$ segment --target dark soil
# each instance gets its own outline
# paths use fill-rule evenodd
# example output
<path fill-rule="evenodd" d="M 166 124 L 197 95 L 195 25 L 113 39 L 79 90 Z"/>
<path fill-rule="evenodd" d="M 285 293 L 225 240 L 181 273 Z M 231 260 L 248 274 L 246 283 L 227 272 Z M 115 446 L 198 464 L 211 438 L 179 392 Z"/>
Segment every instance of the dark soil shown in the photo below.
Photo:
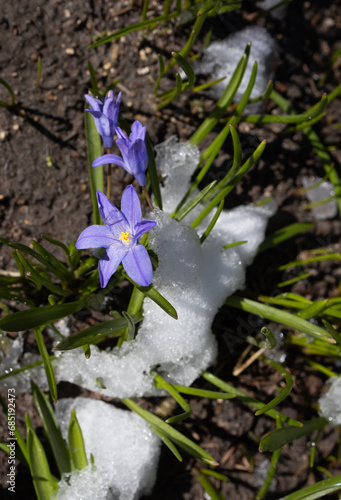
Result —
<path fill-rule="evenodd" d="M 158 71 L 157 53 L 167 57 L 174 50 L 180 50 L 186 42 L 191 27 L 177 28 L 173 22 L 150 33 L 135 32 L 97 49 L 87 49 L 94 38 L 141 20 L 142 2 L 137 0 L 132 8 L 129 0 L 105 1 L 22 0 L 3 3 L 0 16 L 0 58 L 1 76 L 15 91 L 15 105 L 0 113 L 1 168 L 0 207 L 0 237 L 27 244 L 33 239 L 41 241 L 41 232 L 67 243 L 78 238 L 80 230 L 91 223 L 91 209 L 83 119 L 84 95 L 91 85 L 86 61 L 91 61 L 103 89 L 118 77 L 118 89 L 123 92 L 121 113 L 128 122 L 138 119 L 147 126 L 152 142 L 156 145 L 175 133 L 182 140 L 188 139 L 214 104 L 208 93 L 199 95 L 204 109 L 191 105 L 192 96 L 185 94 L 163 111 L 155 112 L 154 84 Z M 318 83 L 327 69 L 330 58 L 338 47 L 341 24 L 340 2 L 328 0 L 302 3 L 297 0 L 288 5 L 285 19 L 281 22 L 263 14 L 254 7 L 254 2 L 244 1 L 242 9 L 207 21 L 203 35 L 212 27 L 212 39 L 220 39 L 250 23 L 265 26 L 276 39 L 280 48 L 280 63 L 276 71 L 275 88 L 301 113 L 340 83 L 340 57 L 323 86 Z M 177 427 L 212 454 L 220 464 L 219 470 L 231 479 L 230 483 L 217 484 L 227 499 L 251 500 L 263 484 L 260 469 L 269 456 L 258 453 L 258 439 L 275 426 L 268 418 L 255 416 L 249 408 L 236 400 L 221 402 L 192 398 L 193 416 Z M 239 130 L 244 151 L 253 148 L 266 138 L 268 145 L 261 160 L 226 201 L 228 206 L 256 201 L 265 193 L 274 197 L 280 208 L 269 224 L 269 233 L 292 222 L 314 220 L 312 212 L 305 210 L 306 198 L 300 191 L 302 174 L 324 176 L 323 166 L 301 131 L 286 136 L 278 135 L 278 127 L 241 124 Z M 327 246 L 339 252 L 341 222 L 338 218 L 317 222 L 315 230 L 257 258 L 248 271 L 246 293 L 253 297 L 261 293 L 270 295 L 276 288 L 276 283 L 291 278 L 286 274 L 281 276 L 269 270 L 296 258 L 309 249 Z M 150 500 L 197 500 L 205 498 L 195 471 L 202 465 L 187 457 L 180 464 L 167 449 L 163 449 L 155 488 Z M 281 407 L 282 412 L 302 421 L 317 416 L 314 408 L 326 377 L 307 367 L 300 352 L 290 350 L 284 364 L 294 377 L 294 390 Z M 326 477 L 317 467 L 309 468 L 310 445 L 307 439 L 301 439 L 283 448 L 276 476 L 276 484 L 268 499 L 276 499 Z M 254 364 L 236 379 L 231 372 L 244 345 L 236 344 L 232 353 L 216 327 L 221 344 L 219 363 L 215 370 L 218 376 L 260 399 L 269 399 L 281 382 L 274 371 L 261 362 Z M 329 262 L 312 268 L 313 277 L 295 286 L 294 291 L 313 299 L 335 296 L 339 292 L 340 267 Z M 330 147 L 335 167 L 339 172 L 341 156 L 340 129 L 334 126 L 340 122 L 340 99 L 335 99 L 328 108 L 327 117 L 315 127 L 325 145 Z M 329 427 L 318 443 L 315 463 L 335 475 L 341 472 L 339 462 L 327 459 L 337 455 L 338 432 Z M 24 430 L 24 412 L 29 413 L 36 427 L 41 426 L 30 395 L 17 396 L 17 415 L 19 427 Z M 34 498 L 30 475 L 20 465 L 17 478 L 18 498 Z M 115 170 L 112 200 L 117 205 L 124 185 L 132 180 L 123 170 Z M 229 310 L 222 310 L 216 323 L 228 325 L 232 333 L 243 316 Z M 14 272 L 16 267 L 9 248 L 3 245 L 0 250 L 1 269 Z M 215 176 L 225 170 L 231 150 L 228 144 L 217 161 Z M 5 455 L 1 454 L 2 498 L 7 498 L 6 484 L 7 462 Z M 162 2 L 150 1 L 150 17 L 162 14 Z M 64 384 L 59 387 L 59 397 L 78 392 Z M 163 90 L 174 84 L 174 76 L 168 76 L 162 83 Z M 41 80 L 37 87 L 37 70 L 39 57 L 42 65 Z M 0 100 L 8 100 L 7 91 L 0 85 Z M 258 322 L 249 333 L 257 333 L 261 326 Z M 201 51 L 203 38 L 197 41 L 196 50 Z M 160 401 L 145 402 L 149 409 Z M 35 349 L 33 337 L 27 349 Z"/>

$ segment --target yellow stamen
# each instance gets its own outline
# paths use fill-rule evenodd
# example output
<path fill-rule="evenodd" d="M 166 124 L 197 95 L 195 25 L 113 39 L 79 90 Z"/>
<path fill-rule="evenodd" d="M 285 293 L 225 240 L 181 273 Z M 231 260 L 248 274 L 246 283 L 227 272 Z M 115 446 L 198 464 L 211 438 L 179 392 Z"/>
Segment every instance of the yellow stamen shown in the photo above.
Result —
<path fill-rule="evenodd" d="M 129 243 L 130 242 L 129 237 L 129 235 L 130 237 L 129 232 L 121 232 L 121 235 L 119 239 L 120 239 L 126 242 L 127 243 Z"/>

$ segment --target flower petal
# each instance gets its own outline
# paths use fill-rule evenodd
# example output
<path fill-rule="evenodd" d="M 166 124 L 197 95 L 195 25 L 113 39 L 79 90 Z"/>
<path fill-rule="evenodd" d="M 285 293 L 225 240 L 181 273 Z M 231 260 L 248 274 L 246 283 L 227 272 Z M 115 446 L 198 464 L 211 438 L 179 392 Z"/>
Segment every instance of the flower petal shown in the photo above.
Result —
<path fill-rule="evenodd" d="M 141 222 L 142 217 L 142 213 L 140 201 L 138 196 L 133 186 L 129 184 L 125 189 L 122 195 L 121 202 L 121 212 L 123 213 L 131 228 L 131 231 L 134 232 L 135 226 L 137 223 Z"/>
<path fill-rule="evenodd" d="M 156 222 L 151 220 L 145 220 L 136 224 L 135 229 L 134 236 L 136 240 L 143 234 L 151 230 L 156 226 Z"/>
<path fill-rule="evenodd" d="M 136 120 L 132 125 L 131 128 L 132 132 L 130 138 L 133 141 L 137 139 L 145 140 L 146 128 L 140 121 Z"/>
<path fill-rule="evenodd" d="M 130 250 L 122 260 L 123 267 L 131 279 L 142 286 L 147 286 L 151 284 L 153 278 L 153 274 L 152 265 L 147 251 L 144 246 L 139 244 L 131 248 Z"/>
<path fill-rule="evenodd" d="M 104 114 L 109 118 L 111 118 L 111 114 L 110 112 L 115 109 L 115 101 L 114 94 L 112 90 L 109 90 L 106 95 L 104 102 L 103 109 L 103 114 Z"/>
<path fill-rule="evenodd" d="M 138 139 L 130 146 L 125 162 L 128 163 L 130 168 L 141 186 L 144 186 L 146 183 L 146 172 L 148 161 L 148 154 L 146 148 L 145 143 L 142 139 Z"/>
<path fill-rule="evenodd" d="M 117 155 L 109 154 L 105 154 L 95 159 L 92 165 L 92 167 L 97 167 L 101 165 L 110 164 L 116 164 L 120 166 L 126 170 L 126 166 L 122 158 Z"/>
<path fill-rule="evenodd" d="M 117 125 L 118 119 L 119 108 L 121 96 L 122 93 L 120 92 L 115 105 L 114 93 L 110 90 L 107 94 L 105 100 L 105 102 L 103 108 L 103 113 L 112 121 L 113 131 Z"/>
<path fill-rule="evenodd" d="M 102 247 L 106 248 L 110 246 L 114 242 L 114 237 L 110 230 L 106 226 L 100 225 L 93 225 L 88 227 L 82 232 L 77 240 L 76 244 L 76 248 L 79 249 L 98 248 Z"/>
<path fill-rule="evenodd" d="M 95 119 L 97 119 L 101 118 L 102 114 L 102 112 L 101 111 L 93 110 L 89 108 L 85 109 L 85 111 L 90 113 Z"/>
<path fill-rule="evenodd" d="M 85 94 L 84 96 L 87 103 L 91 106 L 94 111 L 97 111 L 102 112 L 103 105 L 100 100 L 89 94 Z"/>
<path fill-rule="evenodd" d="M 99 262 L 99 266 L 100 286 L 105 289 L 112 275 L 116 272 L 117 268 L 122 260 L 126 255 L 128 251 L 120 244 L 114 244 L 104 252 Z"/>
<path fill-rule="evenodd" d="M 101 191 L 97 191 L 97 196 L 98 206 L 101 217 L 103 221 L 106 226 L 110 226 L 117 225 L 117 230 L 115 227 L 115 233 L 125 232 L 129 227 L 128 223 L 125 217 L 109 200 Z M 110 230 L 113 231 L 114 227 L 110 227 Z"/>

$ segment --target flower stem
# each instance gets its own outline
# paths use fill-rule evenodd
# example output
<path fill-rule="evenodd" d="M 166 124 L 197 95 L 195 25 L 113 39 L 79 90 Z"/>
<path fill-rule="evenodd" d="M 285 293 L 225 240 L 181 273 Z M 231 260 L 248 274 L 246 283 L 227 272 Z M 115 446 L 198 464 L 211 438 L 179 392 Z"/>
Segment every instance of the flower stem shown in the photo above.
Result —
<path fill-rule="evenodd" d="M 149 207 L 152 212 L 154 209 L 153 205 L 152 204 L 147 190 L 145 186 L 142 186 L 142 189 L 147 201 Z"/>

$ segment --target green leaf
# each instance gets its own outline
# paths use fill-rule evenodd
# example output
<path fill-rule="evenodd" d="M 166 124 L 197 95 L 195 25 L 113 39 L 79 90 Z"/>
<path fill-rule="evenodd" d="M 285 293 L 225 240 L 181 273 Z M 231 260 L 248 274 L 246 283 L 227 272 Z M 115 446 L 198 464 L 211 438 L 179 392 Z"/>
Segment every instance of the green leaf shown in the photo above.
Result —
<path fill-rule="evenodd" d="M 29 464 L 34 486 L 38 500 L 46 500 L 50 499 L 56 488 L 56 485 L 50 470 L 46 455 L 43 447 L 41 443 L 33 429 L 31 424 L 28 418 L 26 418 L 27 434 L 27 446 L 29 458 Z"/>
<path fill-rule="evenodd" d="M 213 229 L 219 217 L 224 206 L 224 199 L 222 199 L 218 208 L 212 219 L 209 224 L 205 231 L 200 238 L 200 243 L 203 244 L 206 239 L 209 235 Z"/>
<path fill-rule="evenodd" d="M 10 101 L 11 102 L 7 103 L 4 101 L 0 100 L 0 106 L 3 107 L 10 107 L 14 106 L 15 100 L 15 96 L 14 92 L 12 88 L 4 79 L 0 78 L 0 84 L 4 86 L 8 91 L 10 95 Z"/>
<path fill-rule="evenodd" d="M 302 427 L 298 427 L 288 426 L 284 428 L 275 430 L 271 432 L 260 441 L 259 449 L 261 452 L 268 451 L 273 452 L 281 448 L 288 443 L 293 441 L 313 432 L 313 431 L 322 429 L 329 423 L 326 419 L 321 417 L 304 423 Z"/>
<path fill-rule="evenodd" d="M 110 335 L 114 335 L 116 336 L 127 327 L 127 320 L 123 316 L 112 320 L 106 321 L 88 328 L 76 334 L 66 338 L 55 347 L 56 350 L 69 350 L 89 344 L 97 343 L 105 337 Z M 136 323 L 142 320 L 142 312 L 129 316 Z"/>
<path fill-rule="evenodd" d="M 148 411 L 141 408 L 138 404 L 131 400 L 125 398 L 121 400 L 128 408 L 135 412 L 151 425 L 161 431 L 164 435 L 178 446 L 193 456 L 210 465 L 217 465 L 217 462 L 204 450 L 178 431 L 168 424 Z"/>
<path fill-rule="evenodd" d="M 68 430 L 68 439 L 69 451 L 71 459 L 72 467 L 75 470 L 80 470 L 87 466 L 88 464 L 84 442 L 83 435 L 79 423 L 77 419 L 75 410 L 72 410 Z"/>
<path fill-rule="evenodd" d="M 64 266 L 60 260 L 55 257 L 52 253 L 48 251 L 41 245 L 32 239 L 31 243 L 34 248 L 48 263 L 50 267 L 53 271 L 52 272 L 62 280 L 68 281 L 71 285 L 76 281 L 74 275 Z M 68 252 L 67 247 L 61 243 L 53 240 L 55 242 L 54 244 L 60 243 L 59 246 Z"/>
<path fill-rule="evenodd" d="M 220 481 L 226 482 L 230 482 L 229 478 L 223 474 L 220 473 L 214 470 L 200 468 L 199 470 L 201 474 L 218 479 Z"/>
<path fill-rule="evenodd" d="M 315 227 L 315 223 L 293 223 L 283 228 L 278 230 L 270 236 L 266 237 L 262 244 L 258 247 L 258 254 L 270 248 L 276 247 L 280 243 L 288 239 L 307 231 L 311 230 Z"/>
<path fill-rule="evenodd" d="M 323 480 L 311 485 L 291 494 L 281 498 L 280 500 L 312 500 L 319 499 L 327 495 L 341 491 L 341 475 L 334 476 L 336 477 Z"/>
<path fill-rule="evenodd" d="M 68 247 L 63 243 L 60 241 L 48 236 L 44 234 L 41 234 L 42 238 L 52 244 L 59 247 L 63 250 L 65 254 L 67 259 L 69 260 L 70 256 L 70 251 Z"/>
<path fill-rule="evenodd" d="M 142 312 L 142 306 L 145 295 L 141 292 L 134 286 L 129 302 L 127 310 L 128 315 L 132 315 L 137 314 Z M 117 345 L 118 346 L 122 345 L 123 342 L 128 339 L 129 331 L 127 327 L 123 332 L 118 340 Z M 119 313 L 115 312 L 116 311 L 111 311 L 110 313 L 114 318 L 118 313 L 118 317 L 120 317 Z"/>
<path fill-rule="evenodd" d="M 323 338 L 326 342 L 331 342 L 326 331 L 317 325 L 315 325 L 290 313 L 249 299 L 236 296 L 231 296 L 226 299 L 225 304 L 232 307 L 256 314 L 262 318 L 281 324 L 300 331 L 318 339 Z"/>
<path fill-rule="evenodd" d="M 46 375 L 51 396 L 53 401 L 56 402 L 57 400 L 57 390 L 55 377 L 50 358 L 49 357 L 46 346 L 42 337 L 41 328 L 35 328 L 34 330 L 38 348 L 43 361 Z"/>
<path fill-rule="evenodd" d="M 224 391 L 235 396 L 242 401 L 260 410 L 264 405 L 262 402 L 248 395 L 217 377 L 211 373 L 206 371 L 200 375 L 207 381 Z M 302 427 L 301 422 L 286 416 L 282 413 L 273 409 L 271 409 L 266 412 L 266 415 L 276 420 L 277 416 L 279 416 L 282 422 L 285 422 L 293 426 Z"/>
<path fill-rule="evenodd" d="M 225 245 L 223 248 L 225 249 L 229 249 L 234 247 L 239 246 L 243 244 L 245 244 L 249 241 L 245 240 L 244 241 L 240 241 Z"/>
<path fill-rule="evenodd" d="M 266 144 L 264 140 L 258 147 L 247 161 L 243 165 L 235 176 L 229 181 L 229 185 L 221 190 L 213 199 L 204 209 L 198 217 L 192 222 L 191 227 L 195 228 L 203 221 L 216 206 L 220 203 L 222 199 L 226 197 L 228 193 L 232 190 L 248 171 L 258 160 L 264 151 Z"/>
<path fill-rule="evenodd" d="M 278 267 L 278 270 L 281 271 L 286 270 L 286 269 L 317 262 L 323 261 L 334 260 L 341 261 L 341 253 L 328 253 L 330 254 L 322 255 L 316 255 L 312 257 L 304 259 L 297 261 L 290 262 L 287 264 Z"/>
<path fill-rule="evenodd" d="M 296 314 L 301 318 L 306 319 L 310 319 L 315 317 L 319 315 L 328 308 L 328 299 L 320 301 L 317 301 L 303 309 L 302 309 Z"/>
<path fill-rule="evenodd" d="M 90 74 L 91 86 L 93 90 L 97 93 L 99 93 L 97 77 L 96 78 L 96 74 L 91 62 L 89 61 L 88 60 L 87 67 Z"/>
<path fill-rule="evenodd" d="M 127 340 L 131 340 L 134 339 L 135 333 L 135 323 L 133 317 L 128 313 L 124 311 L 123 310 L 122 314 L 124 318 L 125 318 L 128 325 L 127 330 Z"/>
<path fill-rule="evenodd" d="M 133 24 L 130 25 L 117 31 L 112 34 L 102 38 L 98 40 L 88 47 L 91 49 L 97 47 L 103 44 L 108 43 L 116 39 L 129 33 L 143 28 L 150 25 L 160 22 L 167 21 L 179 15 L 176 12 L 164 16 L 160 16 Z"/>
<path fill-rule="evenodd" d="M 45 433 L 48 439 L 61 476 L 65 472 L 71 472 L 71 466 L 70 457 L 57 420 L 55 414 L 51 405 L 42 391 L 33 381 L 31 381 L 33 397 L 44 427 Z"/>
<path fill-rule="evenodd" d="M 158 54 L 159 68 L 159 74 L 155 84 L 154 90 L 154 94 L 156 98 L 158 95 L 158 91 L 161 81 L 161 80 L 164 75 L 164 61 L 161 55 L 162 54 Z"/>
<path fill-rule="evenodd" d="M 315 131 L 311 126 L 308 126 L 302 130 L 313 146 L 314 153 L 318 155 L 322 162 L 326 173 L 333 184 L 338 203 L 339 212 L 341 215 L 341 182 L 337 171 L 334 167 L 334 163 L 327 149 L 323 144 Z M 295 111 L 289 102 L 287 101 L 274 90 L 271 94 L 270 98 L 287 113 L 295 114 Z M 327 97 L 329 103 L 341 94 L 341 83 Z"/>
<path fill-rule="evenodd" d="M 179 222 L 194 208 L 211 192 L 214 187 L 216 183 L 216 181 L 214 181 L 211 183 L 202 190 L 191 200 L 182 208 L 179 211 L 175 210 L 175 212 L 171 215 L 175 214 L 174 219 Z"/>
<path fill-rule="evenodd" d="M 236 397 L 236 395 L 234 394 L 229 394 L 225 392 L 222 392 L 206 390 L 197 388 L 182 386 L 174 384 L 172 384 L 173 388 L 177 390 L 178 392 L 186 394 L 204 398 L 217 399 L 231 399 Z"/>
<path fill-rule="evenodd" d="M 291 285 L 297 282 L 310 277 L 312 273 L 308 272 L 303 272 L 296 276 L 296 277 L 289 280 L 284 281 L 277 284 L 278 287 L 281 288 Z"/>
<path fill-rule="evenodd" d="M 189 85 L 194 85 L 196 78 L 196 76 L 192 67 L 181 54 L 172 51 L 172 55 L 183 70 L 187 76 Z"/>
<path fill-rule="evenodd" d="M 257 416 L 265 413 L 273 408 L 283 401 L 290 393 L 292 389 L 293 385 L 293 381 L 290 373 L 286 370 L 278 363 L 266 358 L 263 358 L 265 361 L 267 363 L 274 368 L 283 375 L 286 382 L 286 386 L 282 390 L 278 396 L 277 396 L 271 401 L 263 407 L 257 410 L 255 414 Z"/>
<path fill-rule="evenodd" d="M 18 258 L 25 268 L 29 273 L 28 278 L 46 288 L 56 295 L 66 296 L 70 295 L 70 292 L 66 290 L 63 290 L 59 287 L 51 282 L 51 280 L 46 278 L 31 265 L 19 251 L 17 251 Z"/>
<path fill-rule="evenodd" d="M 256 496 L 255 500 L 261 500 L 266 494 L 269 488 L 271 482 L 275 474 L 280 455 L 281 451 L 281 449 L 274 451 L 272 455 L 268 472 L 264 482 L 260 490 Z M 278 429 L 282 428 L 282 424 L 280 418 L 276 418 L 276 423 L 277 429 Z"/>
<path fill-rule="evenodd" d="M 226 79 L 226 77 L 223 77 L 218 79 L 210 81 L 204 84 L 197 86 L 193 88 L 193 92 L 200 92 L 207 89 L 208 88 L 210 88 L 215 85 Z"/>
<path fill-rule="evenodd" d="M 227 108 L 232 102 L 243 78 L 248 61 L 251 45 L 252 44 L 248 43 L 242 57 L 238 63 L 236 68 L 222 95 L 218 101 L 214 109 L 207 119 L 206 118 L 193 135 L 190 140 L 191 144 L 195 144 L 198 145 L 216 125 L 220 119 L 225 113 Z"/>
<path fill-rule="evenodd" d="M 98 157 L 102 155 L 102 149 L 100 136 L 96 128 L 94 119 L 90 112 L 84 112 L 84 118 L 86 139 L 88 163 L 88 171 L 89 175 L 93 212 L 93 218 L 94 224 L 101 224 L 102 222 L 99 212 L 98 207 L 96 193 L 97 189 L 104 193 L 103 166 L 93 167 L 92 166 L 93 161 Z M 90 106 L 86 106 L 87 109 Z"/>
<path fill-rule="evenodd" d="M 152 431 L 159 436 L 159 437 L 162 441 L 174 455 L 181 463 L 183 459 L 181 455 L 174 444 L 173 445 L 172 441 L 166 436 L 167 435 L 155 426 L 154 425 L 150 425 Z"/>
<path fill-rule="evenodd" d="M 192 409 L 188 403 L 179 393 L 174 387 L 174 386 L 165 381 L 161 376 L 156 373 L 157 372 L 152 371 L 151 373 L 154 377 L 155 386 L 160 389 L 163 389 L 167 391 L 181 407 L 185 412 L 181 414 L 167 419 L 165 422 L 169 424 L 179 422 L 183 420 L 188 418 L 192 413 Z"/>
<path fill-rule="evenodd" d="M 341 345 L 341 335 L 337 331 L 327 320 L 323 319 L 321 320 L 328 331 L 335 340 L 337 343 Z"/>
<path fill-rule="evenodd" d="M 279 123 L 298 124 L 311 121 L 317 116 L 321 114 L 328 103 L 328 95 L 324 94 L 320 102 L 316 105 L 315 109 L 312 108 L 306 112 L 302 114 L 292 115 L 294 114 L 284 115 L 249 115 L 243 118 L 243 122 L 244 121 L 251 123 Z"/>
<path fill-rule="evenodd" d="M 209 496 L 211 500 L 226 500 L 226 499 L 218 489 L 217 489 L 208 476 L 201 473 L 198 473 L 198 478 L 202 486 L 206 492 Z"/>
<path fill-rule="evenodd" d="M 86 301 L 80 299 L 79 301 L 63 304 L 51 306 L 52 305 L 31 308 L 26 310 L 7 315 L 0 320 L 0 328 L 6 331 L 13 332 L 17 332 L 41 326 L 51 322 L 54 322 L 60 319 L 76 312 L 86 307 Z"/>
<path fill-rule="evenodd" d="M 175 319 L 178 319 L 177 313 L 174 307 L 169 303 L 167 299 L 160 294 L 152 285 L 147 286 L 149 287 L 144 287 L 136 283 L 124 272 L 122 272 L 126 279 L 127 279 L 140 291 L 147 297 L 154 301 L 157 305 L 163 309 L 168 315 Z M 0 323 L 0 329 L 1 327 L 1 321 Z"/>
<path fill-rule="evenodd" d="M 25 371 L 30 370 L 34 368 L 43 364 L 43 363 L 42 359 L 37 361 L 20 367 L 20 368 L 12 370 L 13 371 L 4 374 L 0 376 L 0 381 L 10 377 L 15 376 Z M 49 358 L 51 361 L 57 358 L 55 357 L 57 356 L 50 356 Z M 1 399 L 1 394 L 0 397 Z"/>
<path fill-rule="evenodd" d="M 47 260 L 42 257 L 39 253 L 27 246 L 20 243 L 10 242 L 11 241 L 4 239 L 6 238 L 0 238 L 0 242 L 12 248 L 21 252 L 21 253 L 25 253 L 33 257 L 50 271 L 53 272 L 53 268 L 52 268 Z"/>

